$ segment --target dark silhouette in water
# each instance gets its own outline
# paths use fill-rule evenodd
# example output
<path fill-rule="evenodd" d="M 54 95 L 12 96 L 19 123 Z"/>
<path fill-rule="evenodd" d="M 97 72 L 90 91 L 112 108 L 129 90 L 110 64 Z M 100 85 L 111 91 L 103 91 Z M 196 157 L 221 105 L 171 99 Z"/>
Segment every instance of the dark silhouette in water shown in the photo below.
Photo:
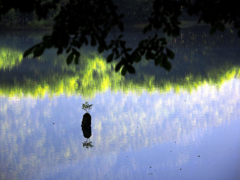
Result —
<path fill-rule="evenodd" d="M 83 141 L 83 147 L 89 148 L 90 147 L 92 148 L 93 147 L 92 142 L 88 139 L 90 138 L 92 134 L 91 133 L 91 115 L 89 113 L 85 113 L 83 116 L 82 122 L 81 127 L 82 125 L 83 136 L 87 139 L 84 143 Z"/>
<path fill-rule="evenodd" d="M 88 127 L 91 126 L 91 115 L 89 113 L 85 113 L 83 116 L 82 125 L 80 126 L 84 127 Z"/>
<path fill-rule="evenodd" d="M 83 136 L 88 139 L 91 137 L 91 126 L 86 127 L 82 126 Z"/>

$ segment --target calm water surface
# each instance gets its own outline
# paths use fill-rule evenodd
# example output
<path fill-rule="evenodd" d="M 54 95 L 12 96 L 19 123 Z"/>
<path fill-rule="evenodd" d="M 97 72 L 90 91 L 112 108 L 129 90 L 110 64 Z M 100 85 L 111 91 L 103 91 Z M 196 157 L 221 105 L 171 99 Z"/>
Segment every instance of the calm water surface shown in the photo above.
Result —
<path fill-rule="evenodd" d="M 206 28 L 186 28 L 179 38 L 170 40 L 169 47 L 176 51 L 176 58 L 172 63 L 173 67 L 170 73 L 150 63 L 144 62 L 135 65 L 137 73 L 132 76 L 123 77 L 114 71 L 115 64 L 107 64 L 105 60 L 106 54 L 102 56 L 97 54 L 93 49 L 87 48 L 83 51 L 80 66 L 67 66 L 65 62 L 66 55 L 56 56 L 54 51 L 47 51 L 43 57 L 36 59 L 22 59 L 21 55 L 26 48 L 39 41 L 41 36 L 35 33 L 12 34 L 3 32 L 0 38 L 0 180 L 21 179 L 48 180 L 63 179 L 179 179 L 209 180 L 216 179 L 240 179 L 240 82 L 239 39 L 228 30 L 225 34 L 220 34 L 210 37 Z M 92 118 L 91 135 L 89 139 L 85 139 L 81 126 L 82 118 L 85 111 L 80 107 L 87 101 L 93 105 L 90 113 Z M 130 32 L 125 35 L 133 45 L 139 37 L 134 32 Z"/>

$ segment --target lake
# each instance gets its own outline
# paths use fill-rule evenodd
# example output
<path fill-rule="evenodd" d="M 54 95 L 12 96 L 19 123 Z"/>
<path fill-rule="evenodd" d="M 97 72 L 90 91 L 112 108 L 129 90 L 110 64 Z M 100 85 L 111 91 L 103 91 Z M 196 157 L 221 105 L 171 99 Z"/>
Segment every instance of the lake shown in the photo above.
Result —
<path fill-rule="evenodd" d="M 189 179 L 200 180 L 240 179 L 240 61 L 240 40 L 230 27 L 223 32 L 210 36 L 208 27 L 202 26 L 193 26 L 182 30 L 181 35 L 177 38 L 169 39 L 169 46 L 175 53 L 175 59 L 171 60 L 172 68 L 170 72 L 155 66 L 154 62 L 143 60 L 138 64 L 134 64 L 137 74 L 124 77 L 119 73 L 115 73 L 114 68 L 117 62 L 106 64 L 107 53 L 99 55 L 94 48 L 83 47 L 79 65 L 66 65 L 66 55 L 56 56 L 56 50 L 47 50 L 41 58 L 22 58 L 23 51 L 41 40 L 43 33 L 31 32 L 0 32 L 0 180 L 7 180 L 18 179 L 23 180 L 87 179 L 162 179 L 185 180 Z M 86 131 L 81 126 L 83 116 L 86 112 L 81 108 L 84 102 L 94 105 L 88 111 L 91 116 L 91 127 Z M 143 36 L 130 30 L 124 34 L 130 45 L 134 45 Z"/>

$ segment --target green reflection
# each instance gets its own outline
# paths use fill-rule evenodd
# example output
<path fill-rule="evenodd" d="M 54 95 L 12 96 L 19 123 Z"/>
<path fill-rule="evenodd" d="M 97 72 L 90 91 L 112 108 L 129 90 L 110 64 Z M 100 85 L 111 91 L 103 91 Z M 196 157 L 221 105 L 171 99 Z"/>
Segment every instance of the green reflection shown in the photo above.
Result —
<path fill-rule="evenodd" d="M 0 93 L 2 96 L 17 97 L 29 96 L 37 98 L 38 97 L 43 97 L 47 94 L 51 96 L 56 95 L 62 95 L 64 94 L 69 95 L 80 94 L 86 97 L 91 97 L 97 92 L 102 92 L 107 90 L 111 85 L 115 83 L 119 83 L 122 78 L 119 74 L 115 73 L 111 66 L 107 66 L 105 59 L 93 53 L 92 57 L 84 57 L 80 64 L 81 70 L 77 67 L 67 67 L 65 63 L 65 57 L 61 56 L 54 59 L 58 62 L 58 66 L 55 65 L 54 61 L 50 62 L 43 58 L 42 62 L 38 60 L 35 60 L 34 64 L 28 62 L 31 60 L 25 60 L 26 65 L 29 63 L 29 66 L 24 69 L 25 71 L 22 77 L 17 76 L 15 71 L 6 73 L 2 73 L 2 79 Z M 47 63 L 48 67 L 42 71 L 41 65 L 45 66 Z M 14 80 L 14 83 L 10 82 Z M 10 78 L 5 78 L 7 76 Z"/>
<path fill-rule="evenodd" d="M 26 59 L 22 62 L 23 66 L 16 69 L 12 70 L 13 66 L 17 66 L 22 60 L 21 52 L 13 49 L 9 48 L 2 52 L 2 57 L 7 57 L 2 59 L 1 66 L 4 70 L 7 66 L 10 71 L 6 72 L 0 72 L 2 77 L 1 76 L 0 96 L 17 97 L 24 97 L 29 96 L 35 98 L 41 97 L 42 99 L 45 95 L 54 96 L 65 95 L 69 96 L 74 95 L 80 95 L 86 98 L 94 97 L 97 92 L 104 92 L 109 89 L 114 92 L 121 91 L 126 93 L 131 92 L 140 93 L 144 91 L 151 92 L 168 92 L 172 90 L 176 92 L 186 91 L 190 92 L 205 84 L 211 84 L 219 87 L 225 82 L 239 76 L 240 72 L 239 66 L 227 64 L 220 66 L 217 69 L 215 66 L 208 68 L 208 70 L 202 74 L 199 72 L 195 74 L 192 71 L 184 74 L 179 74 L 177 70 L 164 75 L 159 74 L 158 69 L 152 65 L 139 64 L 138 69 L 139 73 L 132 76 L 122 77 L 119 73 L 115 73 L 114 68 L 115 64 L 111 65 L 107 64 L 105 59 L 102 56 L 92 52 L 82 57 L 79 67 L 74 65 L 70 66 L 66 65 L 64 56 L 54 57 L 52 62 L 51 60 L 51 56 L 43 57 L 42 60 L 37 60 Z M 21 71 L 24 67 L 24 71 L 20 77 L 18 72 Z M 8 55 L 13 59 L 16 61 L 8 61 Z M 143 71 L 147 68 L 150 73 Z M 199 66 L 195 65 L 195 69 Z"/>
<path fill-rule="evenodd" d="M 176 53 L 176 57 L 172 62 L 173 67 L 171 71 L 167 72 L 159 67 L 156 67 L 152 62 L 144 61 L 140 63 L 134 64 L 137 74 L 124 77 L 114 71 L 116 62 L 107 65 L 105 57 L 108 55 L 98 55 L 95 50 L 87 47 L 83 49 L 81 59 L 78 66 L 72 65 L 68 66 L 65 61 L 66 55 L 56 56 L 54 51 L 47 51 L 41 59 L 22 59 L 22 54 L 28 46 L 27 42 L 36 43 L 41 35 L 28 34 L 24 33 L 10 36 L 6 34 L 0 38 L 4 46 L 0 50 L 0 96 L 15 97 L 21 98 L 22 97 L 43 98 L 47 95 L 50 97 L 64 95 L 70 96 L 77 95 L 81 95 L 86 99 L 93 98 L 98 93 L 106 92 L 108 89 L 114 92 L 120 91 L 125 93 L 134 92 L 140 94 L 146 91 L 150 93 L 155 92 L 165 93 L 171 91 L 178 93 L 184 91 L 192 92 L 195 89 L 207 84 L 219 87 L 225 82 L 239 76 L 240 72 L 240 68 L 238 48 L 238 43 L 232 33 L 232 29 L 228 30 L 223 34 L 217 34 L 214 36 L 210 36 L 206 28 L 200 26 L 196 27 L 183 29 L 181 36 L 177 39 L 169 39 L 169 46 Z M 137 33 L 129 33 L 132 39 L 138 39 Z M 19 38 L 20 34 L 22 38 L 20 42 Z"/>
<path fill-rule="evenodd" d="M 0 70 L 2 69 L 6 70 L 4 69 L 9 69 L 9 70 L 13 68 L 14 67 L 18 66 L 21 62 L 23 58 L 22 53 L 21 51 L 14 49 L 6 47 L 1 47 L 0 50 Z"/>

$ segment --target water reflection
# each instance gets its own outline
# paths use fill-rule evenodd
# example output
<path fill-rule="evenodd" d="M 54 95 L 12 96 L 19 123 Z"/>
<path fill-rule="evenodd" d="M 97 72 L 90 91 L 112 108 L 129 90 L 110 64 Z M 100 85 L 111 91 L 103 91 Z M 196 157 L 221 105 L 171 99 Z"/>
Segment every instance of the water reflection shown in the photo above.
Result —
<path fill-rule="evenodd" d="M 16 49 L 14 49 L 7 47 L 1 47 L 0 50 L 0 69 L 4 69 L 3 70 L 7 69 L 9 70 L 13 68 L 18 66 L 21 62 L 23 58 L 22 53 L 22 52 Z"/>
<path fill-rule="evenodd" d="M 92 134 L 91 133 L 91 126 L 82 126 L 83 135 L 86 139 L 87 140 L 83 142 L 83 147 L 89 148 L 90 146 L 92 148 L 93 147 L 92 142 L 91 140 L 90 142 L 90 138 Z"/>
<path fill-rule="evenodd" d="M 6 162 L 1 165 L 1 171 L 2 179 L 12 179 L 15 177 L 25 177 L 25 179 L 39 179 L 35 176 L 43 171 L 46 177 L 58 172 L 58 167 L 63 171 L 72 172 L 76 167 L 80 173 L 86 168 L 77 166 L 66 168 L 70 164 L 86 164 L 91 165 L 91 171 L 94 172 L 96 177 L 103 177 L 104 172 L 107 172 L 116 165 L 121 157 L 121 153 L 126 153 L 135 152 L 161 145 L 160 152 L 164 154 L 164 158 L 158 162 L 152 159 L 151 166 L 162 167 L 179 167 L 192 162 L 192 153 L 196 152 L 196 158 L 200 153 L 201 157 L 207 156 L 197 150 L 190 148 L 186 150 L 189 147 L 200 146 L 205 135 L 214 131 L 214 128 L 224 126 L 239 118 L 240 85 L 240 81 L 236 79 L 226 83 L 219 89 L 212 86 L 205 86 L 191 93 L 183 92 L 179 94 L 172 93 L 162 94 L 157 93 L 150 94 L 145 92 L 141 96 L 131 93 L 127 95 L 120 93 L 113 94 L 109 91 L 104 94 L 100 94 L 91 101 L 94 105 L 90 115 L 98 119 L 92 118 L 92 128 L 95 134 L 91 136 L 91 141 L 85 141 L 90 135 L 91 130 L 86 133 L 83 131 L 85 138 L 79 132 L 79 116 L 82 110 L 80 104 L 85 101 L 80 97 L 54 97 L 50 99 L 46 97 L 42 100 L 26 99 L 2 98 L 0 102 L 1 126 L 1 145 L 0 149 L 1 153 L 1 162 Z M 141 164 L 148 161 L 132 154 L 134 162 Z M 95 162 L 94 157 L 107 158 L 101 166 Z M 215 150 L 215 143 L 210 142 L 208 149 Z M 84 151 L 82 147 L 90 147 L 94 141 L 94 148 L 88 148 L 89 151 Z M 224 139 L 227 133 L 220 134 L 217 139 Z M 51 171 L 47 172 L 43 167 L 51 165 Z M 234 148 L 228 145 L 221 149 L 225 152 L 227 147 Z M 28 170 L 22 172 L 22 167 Z M 99 172 L 104 167 L 106 171 Z M 9 173 L 10 166 L 13 173 Z M 55 122 L 54 126 L 51 122 Z"/>
<path fill-rule="evenodd" d="M 88 51 L 83 57 L 79 67 L 75 66 L 66 66 L 64 56 L 54 57 L 51 52 L 41 59 L 23 59 L 14 66 L 6 66 L 0 70 L 0 179 L 117 179 L 146 179 L 149 173 L 157 179 L 199 179 L 218 179 L 222 177 L 229 179 L 236 179 L 238 173 L 234 171 L 240 162 L 239 151 L 239 124 L 240 114 L 239 110 L 240 92 L 238 49 L 220 49 L 225 53 L 219 54 L 219 43 L 212 42 L 206 37 L 207 46 L 213 50 L 204 52 L 205 48 L 198 47 L 197 52 L 194 46 L 182 48 L 177 46 L 178 39 L 173 45 L 181 56 L 173 62 L 174 71 L 168 74 L 164 71 L 143 63 L 136 66 L 138 73 L 134 76 L 123 77 L 114 72 L 114 65 L 107 65 L 104 57 Z M 93 107 L 91 114 L 82 112 L 81 105 L 86 103 L 86 99 L 91 100 Z M 188 37 L 187 39 L 181 39 L 181 43 L 185 46 L 191 42 Z M 198 40 L 203 37 L 197 33 L 191 36 Z M 227 56 L 231 53 L 236 54 L 230 58 L 227 62 Z M 209 63 L 207 67 L 203 67 L 203 63 Z M 82 133 L 79 134 L 81 121 Z M 20 46 L 16 48 L 22 51 Z M 12 52 L 16 50 L 12 47 Z"/>
<path fill-rule="evenodd" d="M 130 92 L 141 93 L 145 91 L 152 92 L 158 91 L 162 93 L 173 91 L 178 92 L 186 90 L 190 92 L 206 84 L 212 84 L 220 87 L 223 83 L 240 75 L 240 63 L 238 59 L 239 52 L 238 51 L 239 44 L 235 37 L 231 33 L 227 32 L 223 35 L 217 35 L 212 37 L 208 36 L 208 28 L 187 29 L 183 31 L 180 39 L 171 39 L 169 45 L 173 49 L 176 54 L 176 59 L 172 61 L 173 67 L 172 71 L 169 73 L 158 67 L 156 68 L 153 63 L 145 61 L 135 65 L 137 74 L 133 76 L 130 75 L 124 78 L 119 73 L 115 73 L 114 68 L 117 63 L 107 64 L 105 57 L 99 55 L 91 49 L 85 48 L 82 53 L 79 66 L 72 65 L 70 66 L 66 65 L 66 55 L 56 56 L 54 51 L 47 51 L 44 56 L 39 59 L 22 59 L 21 55 L 24 51 L 24 47 L 28 47 L 37 40 L 32 40 L 22 42 L 22 38 L 17 39 L 17 37 L 10 43 L 2 37 L 0 56 L 0 95 L 7 97 L 23 97 L 44 98 L 45 95 L 52 96 L 68 95 L 66 96 L 80 95 L 86 98 L 93 98 L 96 94 L 106 92 L 109 88 L 113 92 L 121 91 L 126 93 Z M 24 44 L 23 48 L 20 44 Z M 15 42 L 14 46 L 11 44 Z"/>
<path fill-rule="evenodd" d="M 83 116 L 82 125 L 80 126 L 85 127 L 88 128 L 86 127 L 91 127 L 91 115 L 89 113 L 85 113 Z"/>
<path fill-rule="evenodd" d="M 92 136 L 91 129 L 91 115 L 89 113 L 85 113 L 83 116 L 82 124 L 81 125 L 83 133 L 83 135 L 87 140 L 83 142 L 83 147 L 89 148 L 90 147 L 92 148 L 93 146 L 91 141 L 90 140 L 91 134 Z M 87 109 L 90 107 L 86 107 Z"/>

